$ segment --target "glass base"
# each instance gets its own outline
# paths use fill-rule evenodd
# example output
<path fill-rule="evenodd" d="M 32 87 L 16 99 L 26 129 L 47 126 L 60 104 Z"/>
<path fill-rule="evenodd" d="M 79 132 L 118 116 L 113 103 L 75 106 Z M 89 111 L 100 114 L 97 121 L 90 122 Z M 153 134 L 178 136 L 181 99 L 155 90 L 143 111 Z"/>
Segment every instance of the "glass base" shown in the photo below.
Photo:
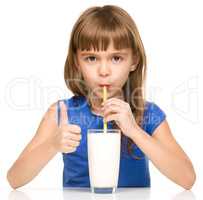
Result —
<path fill-rule="evenodd" d="M 93 193 L 102 194 L 106 194 L 115 193 L 116 188 L 114 187 L 101 188 L 95 187 L 91 187 L 92 194 Z"/>

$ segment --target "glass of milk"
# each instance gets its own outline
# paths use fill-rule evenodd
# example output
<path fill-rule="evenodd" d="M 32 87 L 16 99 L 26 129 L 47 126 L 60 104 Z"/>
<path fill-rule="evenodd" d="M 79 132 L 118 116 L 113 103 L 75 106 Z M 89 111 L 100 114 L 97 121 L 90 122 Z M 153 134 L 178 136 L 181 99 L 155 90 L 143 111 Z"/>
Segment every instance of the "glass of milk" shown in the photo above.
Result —
<path fill-rule="evenodd" d="M 104 134 L 104 129 L 88 129 L 87 141 L 88 147 L 88 155 L 89 175 L 90 179 L 91 191 L 95 193 L 114 193 L 117 187 L 118 181 L 120 161 L 120 155 L 121 137 L 121 133 L 119 129 L 107 129 L 105 133 Z"/>

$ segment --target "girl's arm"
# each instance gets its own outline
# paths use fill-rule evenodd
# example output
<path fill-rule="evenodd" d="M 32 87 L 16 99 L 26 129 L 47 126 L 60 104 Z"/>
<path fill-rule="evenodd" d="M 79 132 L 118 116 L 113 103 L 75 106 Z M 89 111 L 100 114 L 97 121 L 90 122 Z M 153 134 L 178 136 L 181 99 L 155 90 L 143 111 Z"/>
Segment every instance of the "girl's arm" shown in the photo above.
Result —
<path fill-rule="evenodd" d="M 33 179 L 40 171 L 54 156 L 57 152 L 53 147 L 49 139 L 55 132 L 57 128 L 57 125 L 55 121 L 56 104 L 53 104 L 48 110 L 45 114 L 45 115 L 41 121 L 38 129 L 35 135 L 28 145 L 26 147 L 19 157 L 15 162 L 11 168 L 9 170 L 7 174 L 7 178 L 10 184 L 14 189 L 24 185 Z"/>
<path fill-rule="evenodd" d="M 131 138 L 137 145 L 148 157 L 152 162 L 160 171 L 162 173 L 166 176 L 173 181 L 186 189 L 191 189 L 195 181 L 196 177 L 194 169 L 190 160 L 182 149 L 175 140 L 172 134 L 168 124 L 165 119 L 155 130 L 152 136 L 148 135 L 145 131 L 138 127 L 134 131 Z"/>
<path fill-rule="evenodd" d="M 58 152 L 70 153 L 75 151 L 77 147 L 80 143 L 81 137 L 81 133 L 80 135 L 81 130 L 79 126 L 72 124 L 67 124 L 68 120 L 67 111 L 65 104 L 62 101 L 60 105 L 61 112 L 60 121 L 60 125 L 58 128 L 56 115 L 57 111 L 57 107 L 55 103 L 49 108 L 41 122 L 37 131 L 33 139 L 27 146 L 13 165 L 10 169 L 7 174 L 7 178 L 10 184 L 14 189 L 24 185 L 33 179 L 42 169 L 54 156 Z"/>

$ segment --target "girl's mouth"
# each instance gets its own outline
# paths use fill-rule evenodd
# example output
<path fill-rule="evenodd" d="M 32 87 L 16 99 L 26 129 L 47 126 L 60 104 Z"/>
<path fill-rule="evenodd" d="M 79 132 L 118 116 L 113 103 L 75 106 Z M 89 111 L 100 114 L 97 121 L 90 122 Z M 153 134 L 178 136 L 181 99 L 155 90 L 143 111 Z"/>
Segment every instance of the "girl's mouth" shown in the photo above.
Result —
<path fill-rule="evenodd" d="M 110 84 L 99 84 L 100 87 L 102 87 L 106 86 L 108 89 L 110 86 Z"/>

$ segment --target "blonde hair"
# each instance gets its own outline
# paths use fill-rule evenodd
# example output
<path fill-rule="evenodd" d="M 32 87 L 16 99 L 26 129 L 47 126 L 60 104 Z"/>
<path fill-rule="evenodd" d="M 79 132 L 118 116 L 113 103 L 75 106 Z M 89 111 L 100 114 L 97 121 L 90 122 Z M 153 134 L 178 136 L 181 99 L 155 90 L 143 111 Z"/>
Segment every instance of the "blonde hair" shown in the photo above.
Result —
<path fill-rule="evenodd" d="M 136 121 L 140 127 L 142 122 L 145 103 L 145 91 L 146 65 L 146 57 L 144 47 L 137 28 L 136 24 L 128 13 L 120 7 L 112 5 L 106 5 L 102 7 L 91 7 L 84 11 L 79 18 L 75 24 L 72 31 L 69 45 L 68 54 L 66 59 L 64 73 L 64 77 L 67 87 L 72 91 L 74 95 L 82 95 L 88 97 L 88 90 L 82 81 L 80 82 L 77 80 L 83 80 L 82 74 L 77 67 L 77 50 L 89 50 L 93 49 L 98 51 L 101 50 L 106 51 L 111 41 L 113 40 L 114 48 L 118 50 L 125 48 L 131 48 L 133 53 L 138 60 L 136 68 L 134 71 L 130 72 L 128 79 L 122 89 L 124 93 L 124 97 L 131 107 L 133 113 Z M 132 147 L 133 141 L 129 138 L 128 146 L 128 150 L 132 155 Z M 133 96 L 134 101 L 131 100 Z M 135 156 L 136 159 L 140 159 L 139 158 Z"/>

